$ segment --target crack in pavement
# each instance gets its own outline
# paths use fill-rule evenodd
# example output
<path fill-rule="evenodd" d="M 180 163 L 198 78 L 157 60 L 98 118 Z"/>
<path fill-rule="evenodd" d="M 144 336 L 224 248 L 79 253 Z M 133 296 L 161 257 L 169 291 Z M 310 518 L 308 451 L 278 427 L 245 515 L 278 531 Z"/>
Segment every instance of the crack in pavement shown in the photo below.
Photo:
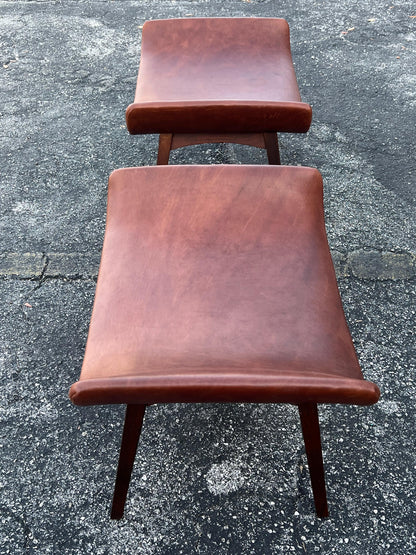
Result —
<path fill-rule="evenodd" d="M 47 280 L 59 279 L 67 281 L 82 280 L 96 280 L 100 261 L 100 253 L 44 253 L 38 252 L 30 253 L 17 253 L 8 252 L 0 254 L 0 278 L 12 278 L 37 282 L 36 290 Z M 354 250 L 348 253 L 343 253 L 335 250 L 331 252 L 337 277 L 341 278 L 350 277 L 368 280 L 409 280 L 416 277 L 416 253 L 401 251 L 384 251 L 372 248 Z"/>

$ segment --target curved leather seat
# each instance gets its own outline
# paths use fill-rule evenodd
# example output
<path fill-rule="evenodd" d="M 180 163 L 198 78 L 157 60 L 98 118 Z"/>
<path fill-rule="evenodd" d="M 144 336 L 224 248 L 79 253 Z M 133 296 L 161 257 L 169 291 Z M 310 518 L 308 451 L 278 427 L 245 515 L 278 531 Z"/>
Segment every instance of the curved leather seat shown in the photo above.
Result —
<path fill-rule="evenodd" d="M 380 395 L 377 386 L 363 378 L 344 315 L 325 231 L 322 180 L 318 170 L 308 168 L 279 166 L 164 166 L 122 169 L 112 173 L 109 183 L 107 224 L 94 306 L 81 377 L 70 389 L 71 401 L 80 405 L 115 403 L 144 406 L 151 403 L 186 402 L 286 402 L 308 407 L 321 403 L 349 403 L 365 405 L 375 403 Z"/>
<path fill-rule="evenodd" d="M 306 132 L 309 128 L 312 116 L 311 107 L 301 101 L 290 50 L 289 26 L 284 19 L 264 18 L 190 18 L 148 21 L 143 25 L 141 60 L 134 103 L 127 108 L 126 119 L 128 129 L 131 134 L 149 133 L 172 134 L 235 134 L 275 132 Z M 240 142 L 235 136 L 231 142 Z M 201 142 L 221 142 L 205 140 Z"/>
<path fill-rule="evenodd" d="M 92 320 L 80 382 L 71 388 L 71 398 L 76 404 L 235 401 L 299 403 L 303 401 L 369 404 L 377 400 L 377 388 L 363 379 L 343 312 L 325 232 L 322 202 L 322 184 L 319 172 L 311 168 L 232 167 L 182 167 L 165 168 L 134 168 L 115 171 L 110 177 L 107 228 Z"/>

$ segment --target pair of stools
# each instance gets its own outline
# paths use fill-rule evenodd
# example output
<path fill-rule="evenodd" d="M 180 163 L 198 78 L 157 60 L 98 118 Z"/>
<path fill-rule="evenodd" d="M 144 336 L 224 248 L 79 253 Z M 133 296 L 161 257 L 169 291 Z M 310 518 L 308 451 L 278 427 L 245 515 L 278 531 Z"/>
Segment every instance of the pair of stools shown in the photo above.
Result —
<path fill-rule="evenodd" d="M 211 18 L 150 21 L 143 26 L 142 50 L 135 102 L 127 108 L 127 127 L 132 134 L 160 133 L 158 167 L 127 168 L 113 172 L 109 180 L 107 222 L 94 306 L 80 380 L 70 388 L 70 398 L 77 405 L 127 404 L 111 517 L 122 517 L 145 408 L 152 403 L 199 403 L 218 402 L 289 403 L 298 405 L 317 515 L 325 517 L 328 513 L 317 407 L 317 403 L 373 404 L 380 397 L 377 385 L 364 380 L 345 319 L 325 231 L 322 178 L 317 169 L 281 166 L 276 132 L 307 132 L 311 121 L 311 107 L 301 101 L 291 57 L 288 24 L 282 19 L 254 19 Z M 204 142 L 233 142 L 265 148 L 271 166 L 167 166 L 171 149 Z"/>

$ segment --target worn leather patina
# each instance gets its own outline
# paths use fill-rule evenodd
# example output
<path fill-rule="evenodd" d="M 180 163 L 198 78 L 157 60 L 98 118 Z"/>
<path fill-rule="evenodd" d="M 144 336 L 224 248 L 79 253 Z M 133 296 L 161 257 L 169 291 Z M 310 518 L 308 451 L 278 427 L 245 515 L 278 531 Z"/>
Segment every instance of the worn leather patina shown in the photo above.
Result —
<path fill-rule="evenodd" d="M 325 231 L 321 175 L 312 168 L 259 166 L 174 166 L 117 170 L 110 176 L 107 226 L 91 324 L 80 381 L 72 386 L 70 396 L 75 404 L 238 401 L 259 402 L 303 402 L 372 404 L 380 393 L 375 385 L 363 379 L 343 311 Z"/>
<path fill-rule="evenodd" d="M 131 134 L 150 133 L 199 133 L 306 132 L 310 126 L 312 114 L 311 107 L 301 101 L 290 49 L 289 27 L 285 19 L 267 18 L 188 18 L 180 19 L 147 21 L 143 27 L 140 66 L 134 103 L 127 108 L 126 119 L 128 129 Z"/>

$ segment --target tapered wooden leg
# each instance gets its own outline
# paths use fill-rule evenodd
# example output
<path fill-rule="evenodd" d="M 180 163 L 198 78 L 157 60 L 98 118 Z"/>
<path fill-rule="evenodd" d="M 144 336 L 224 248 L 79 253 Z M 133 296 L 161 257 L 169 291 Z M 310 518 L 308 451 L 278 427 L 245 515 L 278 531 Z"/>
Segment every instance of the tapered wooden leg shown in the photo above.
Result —
<path fill-rule="evenodd" d="M 157 165 L 167 165 L 169 161 L 169 157 L 171 149 L 173 134 L 160 134 L 159 139 L 159 147 L 157 161 Z"/>
<path fill-rule="evenodd" d="M 299 405 L 299 410 L 302 430 L 309 468 L 316 512 L 319 517 L 328 517 L 328 511 L 325 482 L 320 433 L 318 413 L 316 403 L 304 403 Z"/>
<path fill-rule="evenodd" d="M 278 140 L 277 133 L 263 133 L 265 146 L 267 153 L 268 161 L 270 165 L 279 165 L 281 164 L 280 160 L 280 156 Z"/>
<path fill-rule="evenodd" d="M 117 473 L 112 505 L 111 514 L 111 519 L 118 519 L 122 518 L 130 480 L 137 448 L 142 426 L 146 405 L 137 405 L 129 404 L 126 408 L 125 420 L 119 458 Z"/>

